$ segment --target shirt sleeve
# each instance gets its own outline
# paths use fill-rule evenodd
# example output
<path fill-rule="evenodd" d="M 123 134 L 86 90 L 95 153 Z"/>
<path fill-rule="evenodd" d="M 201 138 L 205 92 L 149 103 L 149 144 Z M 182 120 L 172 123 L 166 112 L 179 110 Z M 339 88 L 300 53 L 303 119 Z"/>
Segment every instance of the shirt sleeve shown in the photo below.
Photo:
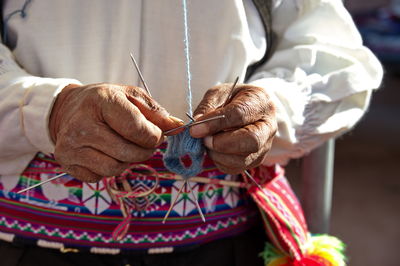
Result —
<path fill-rule="evenodd" d="M 369 49 L 363 46 L 361 37 L 356 28 L 351 17 L 340 0 L 294 0 L 292 1 L 277 1 L 272 12 L 275 49 L 271 58 L 250 77 L 250 83 L 264 88 L 270 95 L 277 108 L 278 131 L 270 151 L 264 160 L 264 164 L 287 163 L 289 159 L 301 157 L 328 139 L 339 135 L 345 132 L 355 125 L 366 111 L 368 107 L 372 91 L 380 86 L 383 74 L 382 66 Z"/>
<path fill-rule="evenodd" d="M 16 63 L 12 54 L 8 48 L 0 43 L 0 175 L 12 175 L 21 173 L 38 151 L 51 154 L 54 150 L 54 146 L 50 138 L 48 128 L 48 120 L 51 109 L 56 96 L 62 89 L 69 84 L 80 84 L 78 80 L 71 79 L 43 78 L 30 75 L 21 68 Z"/>

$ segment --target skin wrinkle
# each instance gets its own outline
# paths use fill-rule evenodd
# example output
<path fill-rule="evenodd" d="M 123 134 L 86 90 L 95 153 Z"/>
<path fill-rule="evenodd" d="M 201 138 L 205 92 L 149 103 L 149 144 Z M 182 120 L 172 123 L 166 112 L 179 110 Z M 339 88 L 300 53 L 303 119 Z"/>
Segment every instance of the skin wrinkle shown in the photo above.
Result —
<path fill-rule="evenodd" d="M 123 138 L 119 138 L 117 134 L 111 129 L 107 127 L 103 124 L 98 124 L 92 131 L 94 132 L 82 137 L 78 141 L 83 145 L 91 147 L 100 151 L 112 157 L 121 162 L 143 161 L 148 157 L 152 155 L 155 149 L 145 149 L 138 146 L 128 141 Z M 92 141 L 97 138 L 98 141 Z M 108 145 L 104 145 L 107 141 Z"/>
<path fill-rule="evenodd" d="M 199 120 L 205 119 L 217 115 L 225 115 L 225 119 L 218 121 L 211 121 L 199 126 L 195 126 L 191 128 L 192 136 L 199 138 L 204 137 L 211 138 L 211 145 L 209 139 L 205 142 L 207 146 L 207 151 L 210 157 L 221 171 L 231 174 L 236 174 L 248 169 L 259 165 L 270 148 L 277 129 L 277 124 L 275 116 L 275 108 L 265 91 L 261 88 L 249 85 L 238 85 L 230 98 L 230 103 L 224 104 L 229 95 L 229 86 L 223 84 L 211 88 L 205 95 L 195 112 Z"/>
<path fill-rule="evenodd" d="M 83 146 L 74 150 L 74 157 L 71 157 L 70 160 L 71 164 L 75 164 L 80 161 L 91 171 L 99 175 L 104 176 L 112 176 L 117 174 L 127 168 L 128 164 L 119 162 L 113 158 L 109 157 L 97 150 L 91 147 Z"/>
<path fill-rule="evenodd" d="M 248 127 L 246 127 L 242 129 L 246 132 L 242 134 L 245 134 L 248 140 L 247 142 L 239 142 L 240 146 L 239 147 L 239 151 L 243 153 L 247 152 L 250 153 L 254 153 L 260 150 L 261 147 L 263 142 L 261 142 L 259 134 L 256 133 L 259 131 L 255 131 L 251 130 L 251 128 L 247 126 Z"/>
<path fill-rule="evenodd" d="M 127 165 L 125 161 L 136 162 L 148 159 L 153 153 L 156 147 L 164 138 L 161 131 L 177 127 L 184 122 L 170 117 L 167 111 L 151 98 L 141 88 L 106 84 L 97 84 L 80 87 L 76 85 L 61 92 L 53 108 L 50 121 L 50 130 L 53 136 L 57 136 L 55 156 L 64 169 L 69 173 L 85 182 L 99 181 L 104 176 L 115 175 L 124 170 Z M 206 129 L 201 137 L 211 136 L 213 144 L 208 150 L 210 156 L 221 170 L 227 173 L 238 173 L 242 171 L 259 165 L 270 148 L 276 129 L 275 109 L 268 96 L 262 88 L 248 85 L 238 85 L 230 98 L 230 83 L 212 87 L 205 95 L 195 112 L 198 120 L 221 114 L 226 115 L 225 119 L 205 123 L 201 125 Z M 224 105 L 229 97 L 230 103 Z"/>
<path fill-rule="evenodd" d="M 56 99 L 50 116 L 49 127 L 52 138 L 55 142 L 55 157 L 66 172 L 84 182 L 97 182 L 104 176 L 111 176 L 119 174 L 128 167 L 128 163 L 141 162 L 151 157 L 156 147 L 164 138 L 161 131 L 177 127 L 184 123 L 169 116 L 165 109 L 145 94 L 141 88 L 131 86 L 107 84 L 102 83 L 84 86 L 70 85 L 63 89 Z"/>
<path fill-rule="evenodd" d="M 104 114 L 105 120 L 108 124 L 122 136 L 128 140 L 133 142 L 138 143 L 144 148 L 154 148 L 159 141 L 162 135 L 161 130 L 153 124 L 146 120 L 138 108 L 134 105 L 131 106 L 130 102 L 124 100 L 120 102 L 116 102 L 112 105 L 108 105 L 109 110 Z M 117 109 L 119 105 L 120 109 Z M 116 116 L 119 119 L 115 119 Z M 123 115 L 125 112 L 125 116 Z"/>

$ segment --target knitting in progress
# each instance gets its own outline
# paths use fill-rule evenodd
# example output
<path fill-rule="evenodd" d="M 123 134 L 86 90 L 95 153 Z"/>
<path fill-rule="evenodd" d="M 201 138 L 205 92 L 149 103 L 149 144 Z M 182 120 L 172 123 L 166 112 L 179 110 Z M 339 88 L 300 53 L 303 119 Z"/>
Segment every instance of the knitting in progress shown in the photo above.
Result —
<path fill-rule="evenodd" d="M 251 216 L 246 213 L 224 219 L 216 216 L 214 210 L 218 211 L 225 215 L 230 212 L 240 212 L 239 205 L 233 204 L 238 188 L 255 202 L 260 212 L 269 239 L 263 254 L 266 266 L 314 265 L 318 266 L 337 265 L 344 265 L 343 244 L 335 238 L 327 236 L 314 237 L 310 234 L 300 205 L 284 175 L 284 170 L 277 165 L 267 167 L 262 165 L 244 172 L 242 177 L 227 175 L 216 170 L 210 171 L 209 164 L 216 165 L 205 154 L 206 150 L 202 139 L 191 137 L 189 127 L 197 123 L 193 118 L 190 51 L 189 26 L 187 0 L 182 0 L 185 58 L 187 82 L 187 113 L 191 120 L 178 135 L 168 136 L 168 145 L 165 152 L 159 147 L 155 153 L 158 160 L 148 161 L 143 164 L 132 164 L 122 175 L 104 178 L 97 185 L 102 189 L 99 193 L 89 184 L 83 183 L 83 188 L 94 192 L 108 200 L 113 209 L 106 213 L 107 218 L 102 218 L 96 225 L 102 230 L 112 231 L 112 235 L 105 237 L 98 234 L 87 246 L 101 246 L 105 243 L 112 243 L 116 255 L 128 245 L 134 248 L 147 248 L 152 244 L 151 248 L 166 248 L 170 252 L 188 238 L 206 238 L 208 234 L 218 230 L 223 231 L 230 226 L 238 224 L 242 221 L 247 221 Z M 162 231 L 152 235 L 145 233 L 145 226 Z M 101 206 L 97 203 L 104 198 L 98 200 L 84 199 L 96 207 Z M 183 233 L 173 231 L 189 225 L 192 226 Z M 207 223 L 199 222 L 199 214 L 204 222 L 203 210 L 207 215 Z M 208 196 L 209 191 L 214 191 L 220 198 L 211 201 L 218 196 Z M 190 211 L 180 207 L 191 203 Z M 92 219 L 98 219 L 98 212 L 96 208 Z M 221 207 L 221 203 L 230 207 L 227 211 Z M 169 223 L 165 224 L 170 213 L 172 218 Z M 93 222 L 86 228 L 93 229 Z M 208 237 L 204 242 L 214 240 Z M 76 241 L 83 241 L 76 236 Z M 230 94 L 226 103 L 231 100 Z M 139 76 L 144 84 L 143 76 Z M 162 224 L 160 217 L 164 217 Z M 215 185 L 219 186 L 212 190 Z M 235 87 L 236 81 L 231 90 Z"/>
<path fill-rule="evenodd" d="M 192 177 L 201 172 L 202 170 L 202 165 L 205 149 L 202 140 L 191 137 L 188 127 L 185 130 L 179 134 L 168 138 L 168 146 L 164 158 L 164 163 L 167 169 L 186 178 Z M 186 0 L 182 0 L 184 28 L 184 38 L 187 81 L 187 93 L 188 115 L 193 116 L 191 78 L 190 61 L 188 13 Z M 185 165 L 182 160 L 183 156 L 188 156 L 190 159 L 189 165 Z"/>

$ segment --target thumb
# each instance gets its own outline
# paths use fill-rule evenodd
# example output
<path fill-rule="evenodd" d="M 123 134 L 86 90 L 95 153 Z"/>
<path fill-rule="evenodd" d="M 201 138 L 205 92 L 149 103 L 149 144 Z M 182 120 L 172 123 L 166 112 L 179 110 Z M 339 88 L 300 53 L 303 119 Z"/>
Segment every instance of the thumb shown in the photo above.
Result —
<path fill-rule="evenodd" d="M 168 113 L 164 107 L 163 107 L 151 97 L 142 89 L 135 87 L 129 87 L 127 91 L 127 96 L 128 100 L 134 104 L 146 118 L 148 120 L 157 126 L 163 131 L 166 131 L 180 126 L 184 124 L 184 122 L 178 118 L 172 116 Z M 178 131 L 173 133 L 180 133 Z"/>
<path fill-rule="evenodd" d="M 220 84 L 208 90 L 205 94 L 203 98 L 197 107 L 194 113 L 194 117 L 196 120 L 204 115 L 205 115 L 223 106 L 229 95 L 230 88 L 231 84 Z"/>

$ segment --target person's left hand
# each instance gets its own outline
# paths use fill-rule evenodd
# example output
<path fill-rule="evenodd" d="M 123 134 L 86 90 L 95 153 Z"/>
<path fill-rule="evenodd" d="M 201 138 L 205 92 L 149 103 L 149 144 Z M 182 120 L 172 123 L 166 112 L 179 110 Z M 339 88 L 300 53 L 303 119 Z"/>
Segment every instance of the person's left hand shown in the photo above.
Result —
<path fill-rule="evenodd" d="M 268 151 L 270 150 L 273 138 L 277 130 L 277 124 L 275 116 L 275 107 L 269 98 L 268 94 L 262 88 L 250 85 L 237 85 L 230 99 L 228 99 L 232 84 L 221 84 L 208 90 L 194 113 L 194 117 L 198 121 L 219 115 L 225 115 L 225 118 L 220 119 L 207 122 L 197 125 L 191 127 L 190 132 L 193 138 L 204 138 L 204 143 L 208 150 L 208 154 L 219 169 L 223 172 L 231 174 L 237 174 L 259 165 Z"/>

